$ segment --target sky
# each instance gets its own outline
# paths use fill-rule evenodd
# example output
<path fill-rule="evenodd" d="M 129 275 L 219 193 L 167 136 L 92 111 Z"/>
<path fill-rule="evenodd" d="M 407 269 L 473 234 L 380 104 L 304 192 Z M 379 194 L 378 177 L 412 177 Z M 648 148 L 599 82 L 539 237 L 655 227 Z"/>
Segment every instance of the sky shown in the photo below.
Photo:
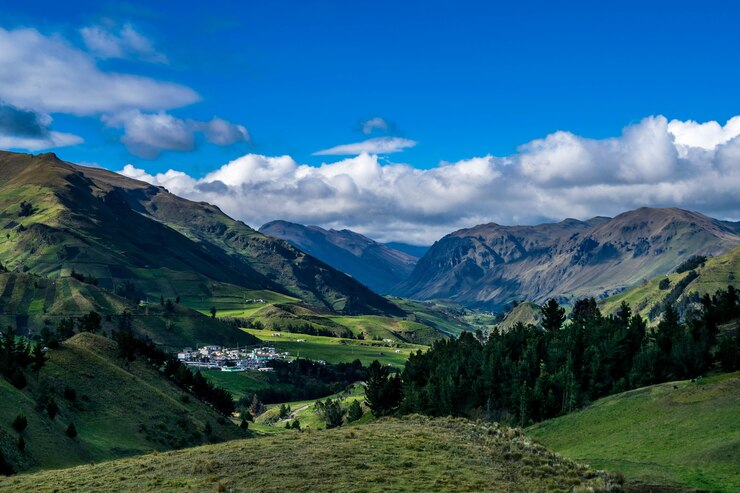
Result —
<path fill-rule="evenodd" d="M 25 152 L 54 152 L 64 160 L 105 168 L 160 185 L 184 197 L 211 202 L 255 228 L 275 218 L 357 231 L 379 240 L 427 244 L 454 230 L 482 223 L 521 224 L 614 214 L 640 206 L 683 207 L 725 219 L 740 220 L 740 91 L 740 30 L 735 28 L 740 8 L 727 1 L 465 2 L 220 1 L 164 2 L 0 2 L 0 148 Z"/>

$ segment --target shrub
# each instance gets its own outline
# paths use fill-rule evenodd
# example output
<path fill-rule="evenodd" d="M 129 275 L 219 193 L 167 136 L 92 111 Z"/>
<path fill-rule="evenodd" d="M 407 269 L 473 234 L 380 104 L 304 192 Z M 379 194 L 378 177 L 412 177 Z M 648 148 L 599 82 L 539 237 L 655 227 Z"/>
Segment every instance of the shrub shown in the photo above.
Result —
<path fill-rule="evenodd" d="M 27 418 L 21 413 L 17 415 L 12 424 L 12 427 L 19 433 L 26 429 L 28 423 L 27 422 Z"/>
<path fill-rule="evenodd" d="M 67 436 L 71 438 L 75 438 L 77 435 L 77 431 L 75 425 L 72 423 L 70 423 L 67 428 L 66 433 Z"/>
<path fill-rule="evenodd" d="M 75 389 L 69 387 L 65 387 L 64 392 L 64 398 L 69 401 L 75 401 L 76 399 L 76 393 Z"/>
<path fill-rule="evenodd" d="M 50 419 L 54 420 L 59 411 L 59 407 L 58 406 L 54 400 L 50 400 L 46 406 L 46 411 Z"/>

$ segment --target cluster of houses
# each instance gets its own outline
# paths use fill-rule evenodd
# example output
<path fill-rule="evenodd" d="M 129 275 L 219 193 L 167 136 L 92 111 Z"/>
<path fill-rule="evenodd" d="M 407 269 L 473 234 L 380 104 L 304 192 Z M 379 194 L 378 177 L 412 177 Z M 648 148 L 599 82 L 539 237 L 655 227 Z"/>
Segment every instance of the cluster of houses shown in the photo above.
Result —
<path fill-rule="evenodd" d="M 178 358 L 183 364 L 195 368 L 235 372 L 251 370 L 258 371 L 273 371 L 267 364 L 270 360 L 285 359 L 289 356 L 289 352 L 279 352 L 273 347 L 261 347 L 252 349 L 226 348 L 219 346 L 204 346 L 196 349 L 186 348 L 178 353 Z"/>

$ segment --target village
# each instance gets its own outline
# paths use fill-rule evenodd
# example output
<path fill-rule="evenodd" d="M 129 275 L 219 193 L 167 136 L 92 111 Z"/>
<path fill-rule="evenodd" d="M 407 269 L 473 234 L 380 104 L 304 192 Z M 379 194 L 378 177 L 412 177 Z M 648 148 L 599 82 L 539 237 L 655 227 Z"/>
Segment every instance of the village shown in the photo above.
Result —
<path fill-rule="evenodd" d="M 228 348 L 210 345 L 195 349 L 185 348 L 177 354 L 179 360 L 184 364 L 190 367 L 202 369 L 232 372 L 255 371 L 268 372 L 273 370 L 268 364 L 272 360 L 280 359 L 285 360 L 291 355 L 287 352 L 278 352 L 274 347 L 244 348 Z"/>

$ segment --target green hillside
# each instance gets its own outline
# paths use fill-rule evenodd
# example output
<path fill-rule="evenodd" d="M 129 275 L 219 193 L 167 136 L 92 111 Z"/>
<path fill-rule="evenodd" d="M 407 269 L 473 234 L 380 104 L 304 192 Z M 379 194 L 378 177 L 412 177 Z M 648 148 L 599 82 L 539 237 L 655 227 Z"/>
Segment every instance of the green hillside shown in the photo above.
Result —
<path fill-rule="evenodd" d="M 21 391 L 0 378 L 0 449 L 6 459 L 18 470 L 59 468 L 139 454 L 197 445 L 216 439 L 223 440 L 244 437 L 244 432 L 197 399 L 178 388 L 145 363 L 136 360 L 127 367 L 116 356 L 116 344 L 109 339 L 83 332 L 64 342 L 59 349 L 48 351 L 49 359 L 37 376 L 28 375 L 28 386 Z M 26 415 L 29 426 L 19 434 L 11 425 L 18 414 Z M 49 398 L 59 406 L 59 414 L 52 420 L 43 405 Z M 71 422 L 79 434 L 70 439 L 65 432 Z M 26 450 L 22 453 L 16 445 L 20 435 L 25 439 Z M 207 423 L 213 431 L 209 436 L 206 432 Z M 68 393 L 74 390 L 74 400 Z"/>
<path fill-rule="evenodd" d="M 689 271 L 678 273 L 673 273 L 651 279 L 631 289 L 604 299 L 600 304 L 601 311 L 605 314 L 615 313 L 623 301 L 629 304 L 633 310 L 654 323 L 660 314 L 660 304 L 670 295 L 678 307 L 688 308 L 693 300 L 697 300 L 705 294 L 713 295 L 718 289 L 726 289 L 729 284 L 740 289 L 740 246 L 725 254 L 715 257 L 708 258 L 704 265 L 694 269 L 695 275 Z"/>
<path fill-rule="evenodd" d="M 740 492 L 740 372 L 698 380 L 697 382 L 685 381 L 662 384 L 627 392 L 602 399 L 583 410 L 538 424 L 528 429 L 527 433 L 554 450 L 571 459 L 588 463 L 595 467 L 622 472 L 629 480 L 649 484 L 670 484 L 710 491 L 725 492 Z"/>
<path fill-rule="evenodd" d="M 61 161 L 53 154 L 30 155 L 0 151 L 0 228 L 5 232 L 0 237 L 0 262 L 12 271 L 33 273 L 48 278 L 67 277 L 72 270 L 95 279 L 99 286 L 113 292 L 127 282 L 132 282 L 143 298 L 176 297 L 198 300 L 216 296 L 224 284 L 248 290 L 268 290 L 300 299 L 310 305 L 345 314 L 404 314 L 399 308 L 348 276 L 296 249 L 287 242 L 268 237 L 229 217 L 213 205 L 185 200 L 157 187 L 102 169 L 79 166 Z"/>
<path fill-rule="evenodd" d="M 540 306 L 533 303 L 526 302 L 522 302 L 515 307 L 512 311 L 508 313 L 502 322 L 497 325 L 497 329 L 507 331 L 519 322 L 525 325 L 538 325 L 542 316 Z"/>
<path fill-rule="evenodd" d="M 118 317 L 125 309 L 132 314 L 134 327 L 137 332 L 150 338 L 158 345 L 171 349 L 177 349 L 187 346 L 211 344 L 228 345 L 239 343 L 243 345 L 257 343 L 254 338 L 232 326 L 188 308 L 183 304 L 174 304 L 170 311 L 158 303 L 136 305 L 131 301 L 88 283 L 81 282 L 71 277 L 49 279 L 30 274 L 0 273 L 0 321 L 3 327 L 11 325 L 16 327 L 21 334 L 37 335 L 43 327 L 55 328 L 63 317 L 81 317 L 93 310 L 103 316 L 103 331 L 110 332 L 116 329 Z"/>
<path fill-rule="evenodd" d="M 384 419 L 363 425 L 317 432 L 289 433 L 126 459 L 68 469 L 0 479 L 0 488 L 17 492 L 49 492 L 53 491 L 110 492 L 151 490 L 166 491 L 256 491 L 265 492 L 310 491 L 335 492 L 358 491 L 370 492 L 389 491 L 521 492 L 548 491 L 605 491 L 614 484 L 614 478 L 559 457 L 532 442 L 518 431 L 493 425 L 482 425 L 464 420 L 435 419 L 413 416 L 401 419 Z"/>
<path fill-rule="evenodd" d="M 426 346 L 405 343 L 350 339 L 281 332 L 279 334 L 269 330 L 243 329 L 248 333 L 264 341 L 268 342 L 280 351 L 288 351 L 292 357 L 299 357 L 316 360 L 323 360 L 329 363 L 349 362 L 359 359 L 366 366 L 376 359 L 385 364 L 389 364 L 401 369 L 411 353 L 420 350 L 427 350 Z"/>

